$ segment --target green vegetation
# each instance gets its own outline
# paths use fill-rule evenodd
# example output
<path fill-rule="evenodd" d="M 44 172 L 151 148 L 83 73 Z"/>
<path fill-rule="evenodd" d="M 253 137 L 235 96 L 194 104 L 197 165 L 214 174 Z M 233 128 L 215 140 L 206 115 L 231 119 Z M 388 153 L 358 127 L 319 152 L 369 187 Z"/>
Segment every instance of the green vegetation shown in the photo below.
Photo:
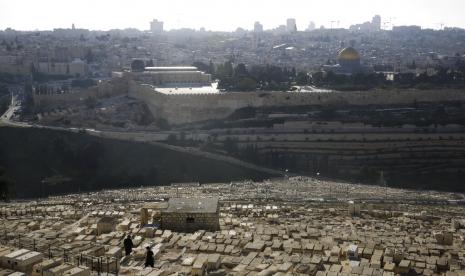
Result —
<path fill-rule="evenodd" d="M 465 88 L 465 62 L 460 62 L 456 65 L 456 69 L 452 70 L 440 67 L 434 68 L 429 74 L 425 73 L 418 74 L 410 73 L 403 73 L 395 74 L 393 80 L 388 80 L 384 73 L 362 73 L 350 75 L 342 75 L 329 72 L 318 71 L 311 74 L 304 72 L 298 72 L 293 68 L 286 68 L 270 65 L 256 65 L 248 67 L 242 63 L 234 65 L 232 61 L 228 61 L 222 64 L 218 64 L 215 68 L 212 63 L 208 64 L 197 62 L 192 64 L 201 70 L 212 74 L 215 78 L 219 79 L 219 88 L 228 91 L 287 91 L 291 90 L 292 85 L 312 85 L 342 91 L 354 91 L 376 89 L 436 89 L 444 88 L 461 89 Z M 383 68 L 379 66 L 375 66 L 375 70 L 392 70 L 392 68 Z M 408 67 L 414 69 L 416 66 L 413 61 Z"/>
<path fill-rule="evenodd" d="M 137 71 L 139 72 L 144 71 L 145 67 L 145 62 L 142 60 L 136 59 L 134 60 L 133 60 L 131 64 L 131 68 L 133 71 Z"/>
<path fill-rule="evenodd" d="M 32 77 L 35 82 L 44 83 L 52 81 L 57 81 L 70 79 L 71 77 L 72 76 L 66 75 L 54 75 L 43 73 L 38 72 L 34 70 L 33 69 Z"/>
<path fill-rule="evenodd" d="M 0 75 L 0 83 L 7 84 L 21 84 L 25 82 L 28 78 L 28 76 L 19 74 L 15 74 L 3 72 L 1 72 Z"/>
<path fill-rule="evenodd" d="M 91 79 L 75 79 L 71 81 L 71 86 L 76 87 L 84 88 L 88 88 L 97 84 L 95 80 Z"/>
<path fill-rule="evenodd" d="M 325 87 L 330 89 L 342 91 L 346 91 L 367 90 L 379 87 L 385 87 L 389 86 L 391 82 L 386 80 L 386 77 L 382 74 L 373 73 L 371 74 L 365 74 L 343 75 L 335 74 L 332 72 L 316 72 L 311 75 L 311 83 L 316 86 L 321 87 Z"/>
<path fill-rule="evenodd" d="M 429 75 L 425 73 L 418 74 L 410 73 L 403 73 L 395 74 L 393 80 L 387 80 L 385 75 L 381 73 L 358 74 L 350 75 L 337 75 L 331 72 L 326 73 L 322 72 L 317 72 L 313 73 L 310 80 L 313 85 L 321 87 L 325 87 L 336 90 L 345 91 L 367 90 L 379 88 L 384 89 L 439 89 L 444 88 L 461 89 L 465 88 L 465 64 L 459 65 L 455 71 L 445 69 L 441 67 L 435 68 L 435 73 Z"/>
<path fill-rule="evenodd" d="M 219 88 L 228 91 L 253 91 L 257 90 L 268 91 L 288 91 L 291 87 L 292 83 L 302 84 L 302 85 L 307 83 L 308 77 L 306 73 L 300 72 L 297 74 L 295 68 L 283 68 L 271 65 L 257 65 L 247 68 L 242 62 L 234 66 L 230 60 L 222 64 L 219 64 L 215 67 L 212 63 L 208 64 L 200 62 L 196 62 L 192 65 L 203 71 L 213 74 L 213 77 L 219 79 Z"/>
<path fill-rule="evenodd" d="M 234 69 L 232 75 L 224 74 L 229 72 L 229 70 L 220 70 L 222 66 L 218 66 L 216 74 L 220 80 L 219 87 L 231 91 L 253 91 L 257 90 L 268 91 L 288 91 L 295 80 L 296 73 L 294 69 L 283 68 L 271 65 L 259 66 L 252 66 L 249 71 L 244 64 L 238 64 Z M 228 62 L 223 67 L 229 67 Z"/>
<path fill-rule="evenodd" d="M 197 67 L 199 70 L 207 73 L 212 74 L 215 72 L 215 68 L 213 63 L 210 61 L 208 65 L 202 62 L 196 61 L 191 65 Z"/>

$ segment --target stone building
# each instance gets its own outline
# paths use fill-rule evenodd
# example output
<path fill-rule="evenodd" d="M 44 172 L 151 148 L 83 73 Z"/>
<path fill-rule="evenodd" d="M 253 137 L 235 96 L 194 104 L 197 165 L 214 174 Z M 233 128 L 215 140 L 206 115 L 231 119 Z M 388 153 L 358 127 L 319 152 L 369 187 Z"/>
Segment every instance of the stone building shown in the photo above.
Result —
<path fill-rule="evenodd" d="M 219 211 L 218 198 L 170 198 L 168 208 L 161 211 L 161 225 L 162 229 L 167 229 L 180 232 L 193 232 L 198 230 L 219 231 Z"/>
<path fill-rule="evenodd" d="M 77 77 L 83 77 L 88 75 L 89 71 L 88 64 L 82 60 L 77 58 L 70 62 L 55 62 L 48 60 L 38 62 L 37 67 L 38 72 L 51 75 L 63 75 Z"/>
<path fill-rule="evenodd" d="M 146 203 L 141 207 L 140 214 L 140 222 L 141 226 L 143 226 L 149 224 L 159 223 L 161 219 L 161 210 L 165 210 L 168 206 L 168 202 L 148 202 L 150 203 Z"/>
<path fill-rule="evenodd" d="M 141 71 L 133 70 L 130 72 L 123 72 L 122 75 L 129 79 L 142 83 L 163 87 L 194 87 L 207 85 L 211 85 L 212 80 L 211 75 L 201 71 L 197 67 L 189 66 L 185 66 L 179 67 L 146 67 Z"/>

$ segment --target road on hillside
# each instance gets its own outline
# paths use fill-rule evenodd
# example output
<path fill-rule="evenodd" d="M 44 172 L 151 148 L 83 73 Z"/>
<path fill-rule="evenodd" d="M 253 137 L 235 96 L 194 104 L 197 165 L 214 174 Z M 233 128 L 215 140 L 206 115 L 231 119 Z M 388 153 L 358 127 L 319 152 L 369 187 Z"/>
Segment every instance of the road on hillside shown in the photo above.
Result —
<path fill-rule="evenodd" d="M 196 148 L 175 146 L 147 139 L 147 133 L 133 132 L 127 132 L 103 130 L 87 129 L 82 129 L 71 127 L 69 128 L 32 124 L 25 122 L 18 122 L 12 120 L 13 115 L 20 110 L 20 104 L 16 96 L 12 94 L 10 106 L 6 112 L 1 116 L 0 125 L 13 127 L 34 128 L 73 132 L 74 133 L 85 132 L 88 134 L 104 138 L 109 138 L 141 142 L 145 142 L 149 144 L 158 146 L 163 148 L 196 156 L 198 157 L 211 159 L 224 162 L 241 167 L 272 175 L 284 176 L 289 175 L 289 173 L 256 165 L 252 163 L 246 162 L 230 156 L 202 151 Z"/>

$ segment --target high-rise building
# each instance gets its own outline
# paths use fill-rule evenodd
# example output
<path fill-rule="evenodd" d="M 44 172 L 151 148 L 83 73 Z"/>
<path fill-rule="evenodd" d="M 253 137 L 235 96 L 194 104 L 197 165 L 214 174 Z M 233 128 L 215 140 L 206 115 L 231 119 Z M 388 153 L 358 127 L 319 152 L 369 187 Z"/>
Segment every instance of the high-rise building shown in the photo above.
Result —
<path fill-rule="evenodd" d="M 163 31 L 163 22 L 156 19 L 154 19 L 150 24 L 150 29 L 153 34 L 161 34 Z"/>
<path fill-rule="evenodd" d="M 349 29 L 354 31 L 373 32 L 380 31 L 381 29 L 381 18 L 379 15 L 375 15 L 372 19 L 371 22 L 369 21 L 363 23 L 352 25 L 351 25 Z"/>
<path fill-rule="evenodd" d="M 257 21 L 256 23 L 255 21 L 254 28 L 254 32 L 263 32 L 263 26 L 264 25 L 260 24 L 261 23 Z"/>
<path fill-rule="evenodd" d="M 296 24 L 296 20 L 293 18 L 289 18 L 288 20 L 287 18 L 286 27 L 286 31 L 289 32 L 296 32 L 297 30 Z"/>
<path fill-rule="evenodd" d="M 316 29 L 316 26 L 314 22 L 312 20 L 309 24 L 308 29 L 307 27 L 307 31 L 312 31 Z"/>
<path fill-rule="evenodd" d="M 381 19 L 380 15 L 375 15 L 372 20 L 372 25 L 373 29 L 377 31 L 381 30 Z"/>

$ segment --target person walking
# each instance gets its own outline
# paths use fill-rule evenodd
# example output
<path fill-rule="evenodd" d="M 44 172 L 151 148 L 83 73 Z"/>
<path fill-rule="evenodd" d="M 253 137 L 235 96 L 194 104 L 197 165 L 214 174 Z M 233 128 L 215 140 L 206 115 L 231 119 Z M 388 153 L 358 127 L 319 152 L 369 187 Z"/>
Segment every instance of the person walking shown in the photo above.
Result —
<path fill-rule="evenodd" d="M 145 267 L 149 266 L 153 268 L 154 266 L 154 254 L 152 250 L 151 251 L 150 247 L 146 247 L 147 251 L 146 252 Z"/>
<path fill-rule="evenodd" d="M 128 235 L 124 241 L 124 247 L 126 256 L 129 256 L 131 254 L 133 246 L 133 243 L 130 235 Z"/>

